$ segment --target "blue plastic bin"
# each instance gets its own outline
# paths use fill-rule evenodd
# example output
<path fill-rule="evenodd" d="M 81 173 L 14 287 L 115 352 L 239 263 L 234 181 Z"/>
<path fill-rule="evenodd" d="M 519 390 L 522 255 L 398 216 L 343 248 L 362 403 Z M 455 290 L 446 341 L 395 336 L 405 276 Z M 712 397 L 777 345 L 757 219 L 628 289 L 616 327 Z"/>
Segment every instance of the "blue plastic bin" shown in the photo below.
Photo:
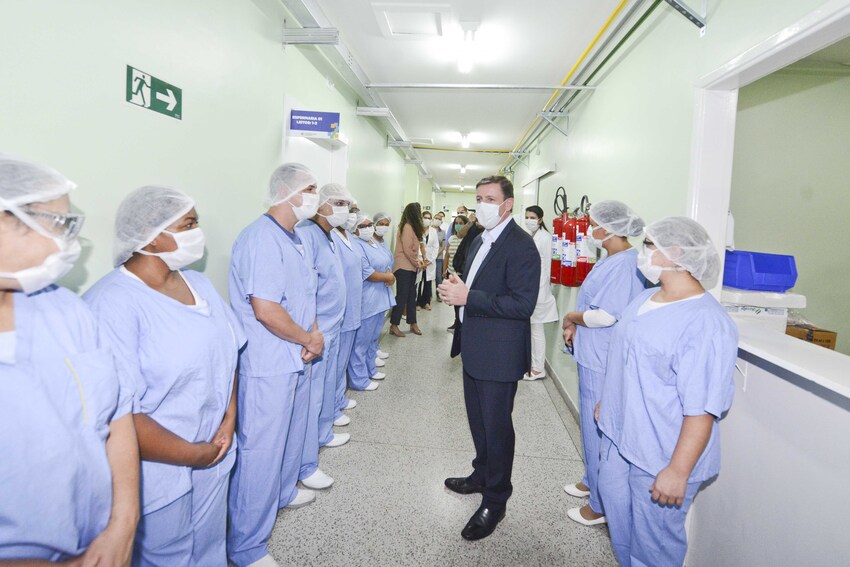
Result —
<path fill-rule="evenodd" d="M 794 287 L 798 274 L 793 256 L 745 251 L 726 251 L 723 285 L 740 289 L 761 291 L 784 292 Z"/>

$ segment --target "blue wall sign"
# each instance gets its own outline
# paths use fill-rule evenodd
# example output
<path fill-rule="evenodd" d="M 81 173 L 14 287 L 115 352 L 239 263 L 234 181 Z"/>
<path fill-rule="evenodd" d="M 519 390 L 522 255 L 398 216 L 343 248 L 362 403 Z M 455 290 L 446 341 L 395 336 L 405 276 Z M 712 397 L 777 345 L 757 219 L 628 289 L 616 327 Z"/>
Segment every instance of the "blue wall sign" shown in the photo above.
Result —
<path fill-rule="evenodd" d="M 339 136 L 340 113 L 297 110 L 292 109 L 290 117 L 290 135 L 295 136 L 337 139 Z"/>

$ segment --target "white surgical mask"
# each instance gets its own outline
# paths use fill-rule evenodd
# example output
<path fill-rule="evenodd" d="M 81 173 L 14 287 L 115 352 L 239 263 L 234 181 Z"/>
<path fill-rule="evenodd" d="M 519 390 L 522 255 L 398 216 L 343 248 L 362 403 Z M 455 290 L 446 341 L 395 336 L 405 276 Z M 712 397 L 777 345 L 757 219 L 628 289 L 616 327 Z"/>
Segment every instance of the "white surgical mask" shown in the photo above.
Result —
<path fill-rule="evenodd" d="M 170 270 L 175 271 L 185 267 L 199 260 L 203 257 L 205 244 L 205 236 L 201 228 L 200 227 L 186 231 L 178 232 L 165 231 L 174 239 L 177 246 L 176 250 L 167 252 L 152 253 L 142 250 L 137 250 L 141 254 L 151 256 L 156 256 L 165 262 Z"/>
<path fill-rule="evenodd" d="M 358 231 L 358 237 L 363 240 L 368 242 L 372 237 L 374 233 L 374 228 L 370 226 L 371 227 L 361 228 Z"/>
<path fill-rule="evenodd" d="M 526 227 L 529 231 L 533 233 L 537 231 L 540 227 L 540 225 L 538 219 L 525 219 L 525 223 Z"/>
<path fill-rule="evenodd" d="M 378 236 L 383 237 L 389 232 L 390 228 L 390 226 L 386 225 L 387 226 L 382 225 L 381 226 L 377 226 L 375 229 L 375 234 Z"/>
<path fill-rule="evenodd" d="M 638 252 L 637 267 L 647 280 L 653 284 L 657 284 L 660 280 L 661 275 L 665 271 L 684 271 L 684 268 L 678 267 L 664 267 L 652 264 L 652 255 L 658 251 L 657 249 L 647 252 L 642 250 Z"/>
<path fill-rule="evenodd" d="M 77 239 L 68 241 L 55 237 L 51 237 L 60 249 L 45 258 L 42 264 L 14 272 L 0 272 L 0 278 L 9 278 L 17 280 L 22 291 L 27 294 L 36 292 L 56 282 L 70 271 L 81 254 L 81 245 Z"/>
<path fill-rule="evenodd" d="M 423 219 L 423 226 L 426 227 L 426 228 L 431 226 L 431 219 Z"/>
<path fill-rule="evenodd" d="M 314 193 L 301 192 L 302 200 L 302 204 L 297 207 L 293 205 L 292 208 L 298 220 L 304 220 L 312 217 L 316 215 L 319 205 L 319 196 Z"/>
<path fill-rule="evenodd" d="M 501 219 L 500 209 L 501 204 L 484 203 L 479 203 L 476 211 L 478 220 L 485 229 L 490 230 L 496 227 L 500 223 Z"/>
<path fill-rule="evenodd" d="M 356 226 L 357 214 L 355 213 L 349 213 L 346 223 L 344 225 L 345 230 L 350 231 L 348 232 L 353 232 Z"/>
<path fill-rule="evenodd" d="M 587 241 L 590 246 L 596 249 L 603 249 L 603 243 L 614 236 L 616 236 L 612 233 L 602 239 L 598 239 L 593 236 L 594 231 L 600 227 L 594 227 L 590 226 L 587 231 L 585 237 Z"/>
<path fill-rule="evenodd" d="M 342 206 L 339 207 L 335 206 L 332 209 L 332 214 L 327 216 L 323 215 L 331 226 L 335 228 L 344 225 L 348 221 L 349 215 L 348 211 L 348 207 Z"/>

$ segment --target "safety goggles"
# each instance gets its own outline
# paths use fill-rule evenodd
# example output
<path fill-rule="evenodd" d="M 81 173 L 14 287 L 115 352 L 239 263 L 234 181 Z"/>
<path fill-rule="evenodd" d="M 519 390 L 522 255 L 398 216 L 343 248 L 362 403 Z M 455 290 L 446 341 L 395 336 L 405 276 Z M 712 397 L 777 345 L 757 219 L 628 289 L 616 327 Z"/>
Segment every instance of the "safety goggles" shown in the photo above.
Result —
<path fill-rule="evenodd" d="M 76 213 L 57 213 L 33 208 L 30 206 L 23 206 L 20 210 L 31 218 L 51 236 L 62 238 L 64 240 L 73 240 L 78 236 L 85 220 L 85 215 Z"/>

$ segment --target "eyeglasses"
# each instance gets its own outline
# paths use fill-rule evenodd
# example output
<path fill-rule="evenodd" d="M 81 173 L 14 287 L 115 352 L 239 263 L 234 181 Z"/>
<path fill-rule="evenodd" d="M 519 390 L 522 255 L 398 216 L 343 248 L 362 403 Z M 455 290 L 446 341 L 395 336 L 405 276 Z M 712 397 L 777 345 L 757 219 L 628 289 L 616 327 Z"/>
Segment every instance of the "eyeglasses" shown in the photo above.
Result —
<path fill-rule="evenodd" d="M 50 233 L 65 240 L 73 240 L 78 236 L 85 220 L 85 215 L 76 213 L 67 213 L 61 214 L 48 211 L 34 209 L 30 207 L 23 207 L 22 210 Z"/>

